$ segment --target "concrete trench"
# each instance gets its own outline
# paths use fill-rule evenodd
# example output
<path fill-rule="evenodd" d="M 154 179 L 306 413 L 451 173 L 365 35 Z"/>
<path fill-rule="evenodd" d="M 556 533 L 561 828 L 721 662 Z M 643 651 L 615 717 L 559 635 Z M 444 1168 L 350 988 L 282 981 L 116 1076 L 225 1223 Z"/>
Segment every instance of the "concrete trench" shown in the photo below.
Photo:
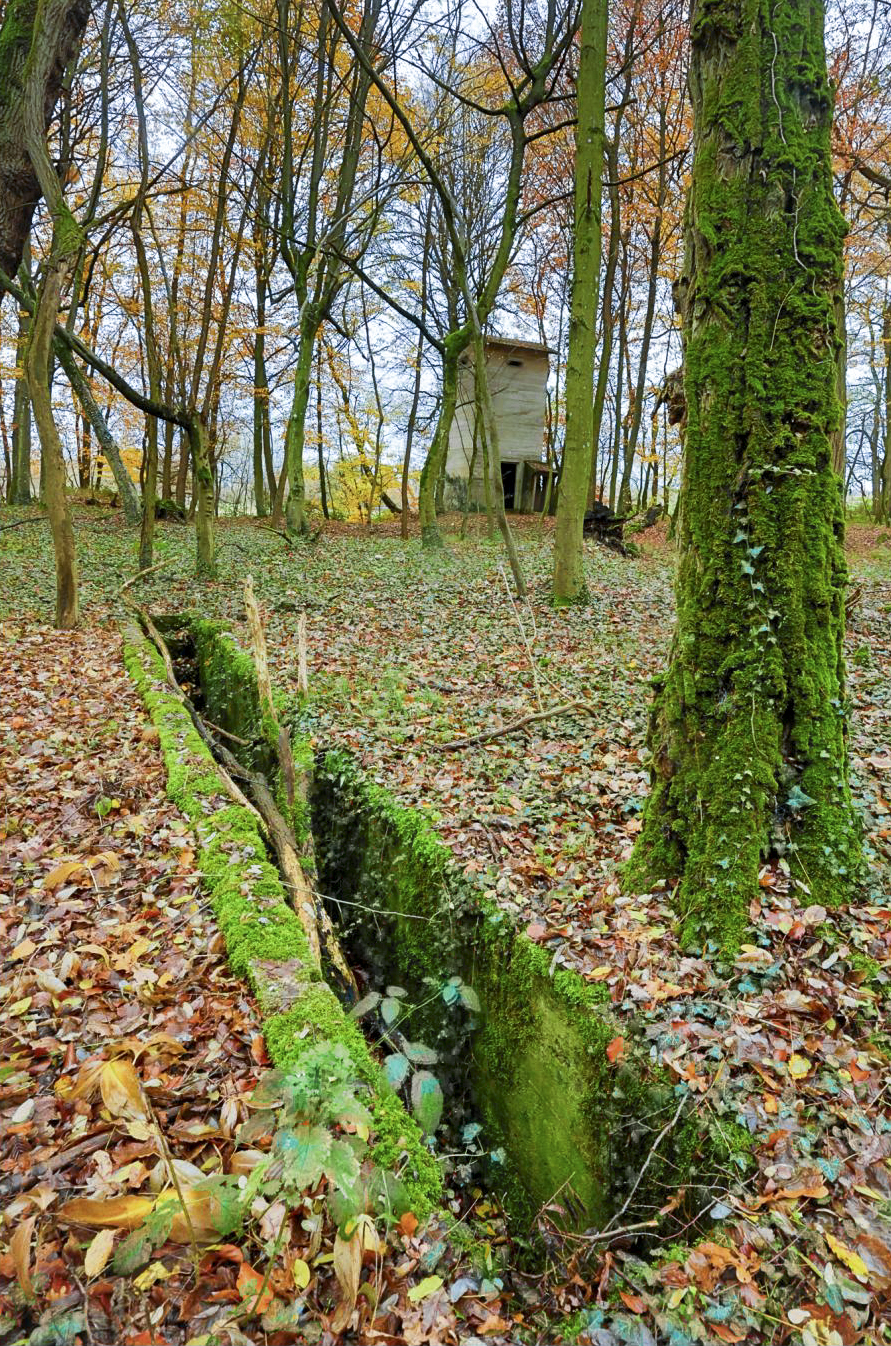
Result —
<path fill-rule="evenodd" d="M 368 777 L 351 757 L 334 749 L 307 756 L 308 744 L 291 731 L 297 759 L 306 763 L 306 817 L 317 880 L 348 958 L 359 973 L 362 995 L 396 986 L 414 1008 L 391 1037 L 375 1014 L 364 1025 L 385 1055 L 401 1051 L 406 1042 L 435 1050 L 437 1061 L 423 1066 L 442 1087 L 449 1153 L 473 1134 L 464 1162 L 468 1172 L 497 1196 L 520 1229 L 527 1230 L 542 1217 L 557 1230 L 602 1230 L 612 1223 L 655 1230 L 661 1210 L 681 1188 L 685 1190 L 674 1215 L 679 1227 L 702 1207 L 710 1180 L 727 1163 L 718 1138 L 695 1107 L 680 1106 L 676 1088 L 651 1061 L 641 1033 L 614 1016 L 604 989 L 554 965 L 551 953 L 533 943 L 459 871 L 427 820 Z M 209 722 L 242 740 L 235 754 L 274 783 L 275 755 L 264 736 L 249 659 L 223 630 L 187 614 L 157 618 L 186 689 Z M 614 1062 L 606 1049 L 622 1036 L 625 1048 Z M 295 720 L 298 708 L 282 705 L 286 719 Z M 400 1087 L 410 1110 L 410 1080 Z M 469 988 L 469 1007 L 461 1002 L 461 988 Z"/>

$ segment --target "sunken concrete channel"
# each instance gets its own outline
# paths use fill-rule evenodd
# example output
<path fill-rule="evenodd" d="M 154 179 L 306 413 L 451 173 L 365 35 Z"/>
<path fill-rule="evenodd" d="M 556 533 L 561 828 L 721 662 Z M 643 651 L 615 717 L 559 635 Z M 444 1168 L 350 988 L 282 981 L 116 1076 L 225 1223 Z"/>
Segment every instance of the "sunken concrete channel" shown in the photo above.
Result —
<path fill-rule="evenodd" d="M 521 1227 L 545 1212 L 558 1228 L 602 1229 L 614 1220 L 625 1227 L 653 1222 L 680 1189 L 687 1189 L 676 1215 L 686 1223 L 702 1206 L 706 1188 L 729 1159 L 719 1133 L 696 1108 L 681 1107 L 677 1088 L 652 1061 L 641 1030 L 613 1017 L 605 989 L 555 965 L 551 954 L 534 943 L 461 872 L 427 820 L 367 775 L 349 755 L 334 749 L 311 754 L 306 736 L 294 731 L 302 708 L 277 693 L 279 714 L 291 725 L 295 759 L 305 774 L 306 794 L 292 818 L 296 834 L 311 840 L 319 892 L 323 893 L 347 956 L 361 972 L 364 988 L 385 996 L 392 985 L 414 1007 L 398 1044 L 383 1031 L 382 1055 L 422 1044 L 436 1052 L 436 1064 L 424 1060 L 445 1093 L 443 1118 L 452 1155 L 471 1134 L 466 1169 L 498 1196 Z M 276 763 L 263 727 L 253 663 L 224 629 L 190 614 L 156 618 L 174 657 L 190 679 L 189 691 L 209 722 L 243 741 L 236 754 L 275 784 Z M 625 1039 L 621 1051 L 606 1050 L 619 1038 Z M 398 1087 L 410 1098 L 410 1079 Z"/>

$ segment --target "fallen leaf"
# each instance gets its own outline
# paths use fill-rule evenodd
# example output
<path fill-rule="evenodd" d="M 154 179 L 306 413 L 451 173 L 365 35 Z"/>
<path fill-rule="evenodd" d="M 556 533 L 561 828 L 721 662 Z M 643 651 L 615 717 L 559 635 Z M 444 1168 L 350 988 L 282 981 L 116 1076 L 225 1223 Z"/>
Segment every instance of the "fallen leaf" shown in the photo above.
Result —
<path fill-rule="evenodd" d="M 17 1227 L 10 1240 L 10 1249 L 15 1275 L 25 1299 L 34 1299 L 34 1287 L 31 1278 L 31 1238 L 38 1217 L 34 1215 L 26 1219 Z"/>
<path fill-rule="evenodd" d="M 266 1277 L 246 1263 L 242 1263 L 239 1269 L 236 1280 L 236 1287 L 241 1297 L 247 1313 L 251 1315 L 265 1312 L 273 1300 L 273 1293 L 268 1284 L 264 1284 Z"/>
<path fill-rule="evenodd" d="M 421 1280 L 408 1291 L 408 1298 L 410 1302 L 417 1303 L 438 1291 L 443 1286 L 443 1278 L 437 1275 L 431 1275 Z"/>
<path fill-rule="evenodd" d="M 615 1063 L 624 1059 L 626 1046 L 624 1037 L 619 1036 L 610 1041 L 606 1048 L 606 1055 L 610 1062 Z"/>
<path fill-rule="evenodd" d="M 87 1278 L 92 1279 L 99 1275 L 106 1265 L 112 1252 L 116 1233 L 115 1228 L 105 1228 L 95 1235 L 86 1252 L 84 1260 L 84 1270 Z"/>
<path fill-rule="evenodd" d="M 828 1232 L 824 1232 L 824 1239 L 832 1251 L 848 1268 L 858 1279 L 867 1282 L 869 1278 L 869 1269 L 858 1253 Z"/>
<path fill-rule="evenodd" d="M 362 1245 L 361 1238 L 345 1239 L 338 1233 L 335 1238 L 333 1258 L 334 1271 L 341 1289 L 342 1297 L 331 1323 L 332 1330 L 341 1333 L 349 1322 L 355 1305 L 360 1281 L 362 1258 Z"/>

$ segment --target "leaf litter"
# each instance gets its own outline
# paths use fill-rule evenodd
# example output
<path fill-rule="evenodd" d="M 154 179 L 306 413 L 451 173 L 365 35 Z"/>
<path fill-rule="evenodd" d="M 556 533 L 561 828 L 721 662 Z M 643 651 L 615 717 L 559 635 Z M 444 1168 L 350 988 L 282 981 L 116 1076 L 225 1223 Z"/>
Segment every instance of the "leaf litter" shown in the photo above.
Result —
<path fill-rule="evenodd" d="M 267 1277 L 270 1243 L 284 1215 L 259 1196 L 250 1210 L 254 1220 L 238 1243 L 221 1241 L 204 1179 L 234 1167 L 237 1133 L 267 1060 L 257 1009 L 225 964 L 223 943 L 199 883 L 191 829 L 167 798 L 157 737 L 123 668 L 118 636 L 102 628 L 63 634 L 31 625 L 0 629 L 5 716 L 0 735 L 0 931 L 4 961 L 0 1008 L 0 1199 L 0 1341 L 42 1346 L 117 1343 L 311 1342 L 336 1339 L 336 1316 L 378 1323 L 377 1338 L 397 1342 L 456 1341 L 456 1311 L 446 1294 L 432 1295 L 424 1264 L 435 1245 L 445 1267 L 449 1255 L 437 1226 L 418 1231 L 416 1219 L 379 1240 L 373 1230 L 358 1241 L 343 1239 L 328 1221 L 285 1248 Z M 363 1275 L 364 1297 L 344 1314 L 336 1274 L 340 1243 Z"/>
<path fill-rule="evenodd" d="M 607 987 L 614 1011 L 676 1077 L 679 1098 L 691 1091 L 736 1144 L 724 1187 L 712 1193 L 713 1236 L 691 1230 L 688 1241 L 570 1251 L 540 1303 L 519 1278 L 515 1331 L 571 1313 L 578 1340 L 613 1346 L 614 1342 L 786 1341 L 818 1346 L 885 1341 L 891 1316 L 891 1200 L 888 991 L 891 974 L 891 620 L 888 533 L 851 529 L 850 561 L 861 595 L 848 627 L 852 779 L 865 822 L 868 875 L 860 903 L 832 916 L 810 902 L 805 879 L 781 860 L 765 866 L 751 911 L 753 933 L 731 967 L 677 948 L 669 891 L 623 895 L 616 872 L 638 832 L 647 779 L 644 737 L 649 680 L 664 660 L 672 623 L 671 556 L 658 532 L 642 557 L 629 563 L 594 549 L 586 560 L 591 603 L 587 608 L 554 613 L 546 603 L 551 542 L 529 527 L 521 533 L 521 555 L 534 590 L 524 636 L 504 596 L 498 553 L 479 539 L 453 544 L 451 557 L 432 557 L 381 534 L 335 528 L 316 546 L 289 550 L 248 523 L 223 528 L 221 580 L 200 588 L 203 609 L 239 627 L 238 578 L 250 564 L 261 575 L 273 675 L 282 686 L 297 685 L 296 615 L 308 616 L 311 700 L 303 718 L 320 743 L 347 747 L 404 801 L 423 809 L 466 873 L 510 911 L 561 965 Z M 542 693 L 546 704 L 585 698 L 597 713 L 542 722 L 519 734 L 446 756 L 438 745 L 495 728 L 534 709 Z M 169 527 L 163 537 L 174 575 L 145 585 L 160 610 L 191 605 L 198 588 L 186 575 L 188 538 Z M 95 611 L 105 612 L 122 563 L 112 534 L 97 555 Z M 609 1048 L 621 1060 L 619 1038 Z"/>

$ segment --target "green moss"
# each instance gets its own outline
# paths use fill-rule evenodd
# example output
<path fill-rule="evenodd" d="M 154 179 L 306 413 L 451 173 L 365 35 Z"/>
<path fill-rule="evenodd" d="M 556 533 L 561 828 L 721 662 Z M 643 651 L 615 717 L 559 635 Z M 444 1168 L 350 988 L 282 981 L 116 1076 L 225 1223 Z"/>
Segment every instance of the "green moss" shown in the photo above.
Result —
<path fill-rule="evenodd" d="M 458 1091 L 469 1082 L 486 1125 L 486 1148 L 505 1151 L 503 1165 L 493 1165 L 489 1180 L 516 1216 L 527 1223 L 560 1190 L 570 1225 L 601 1223 L 630 1190 L 656 1135 L 678 1105 L 671 1087 L 609 1011 L 607 990 L 564 969 L 552 972 L 550 953 L 521 935 L 507 915 L 456 872 L 447 849 L 419 811 L 402 807 L 387 790 L 363 778 L 345 753 L 328 753 L 317 763 L 313 793 L 313 826 L 323 891 L 348 899 L 346 925 L 371 968 L 373 984 L 400 983 L 414 1003 L 430 1002 L 410 1019 L 412 1037 L 445 1045 L 437 1074 Z M 708 1162 L 711 1140 L 692 1114 L 678 1122 L 635 1196 L 636 1203 L 662 1205 L 664 1189 Z M 472 1021 L 443 1030 L 444 1007 L 437 991 L 455 974 L 474 989 L 482 1007 Z M 613 1064 L 606 1053 L 611 1040 L 628 1036 L 626 1060 Z M 365 934 L 370 909 L 381 932 L 371 948 Z"/>
<path fill-rule="evenodd" d="M 291 749 L 298 787 L 290 804 L 279 766 L 278 747 L 279 727 L 261 704 L 254 661 L 219 623 L 191 616 L 187 623 L 195 645 L 201 688 L 210 719 L 225 730 L 249 741 L 250 747 L 239 750 L 244 763 L 261 773 L 271 782 L 278 806 L 289 821 L 300 846 L 306 847 L 310 837 L 307 795 L 312 766 L 312 750 L 304 735 L 291 735 Z M 283 721 L 286 708 L 282 700 L 274 696 L 279 722 Z M 307 869 L 312 863 L 305 857 Z"/>
<path fill-rule="evenodd" d="M 677 583 L 677 625 L 669 669 L 657 690 L 651 724 L 651 793 L 627 884 L 638 888 L 659 877 L 675 880 L 684 941 L 735 950 L 743 936 L 760 863 L 771 852 L 787 855 L 793 876 L 807 884 L 811 899 L 832 907 L 845 900 L 859 869 L 859 831 L 847 782 L 847 715 L 842 648 L 845 583 L 841 481 L 833 467 L 834 441 L 842 421 L 836 368 L 840 349 L 843 221 L 834 202 L 829 151 L 832 99 L 826 72 L 821 6 L 778 0 L 769 13 L 754 0 L 711 0 L 697 8 L 691 42 L 695 153 L 687 215 L 688 258 L 678 292 L 684 305 L 685 468 L 680 511 L 681 555 Z"/>
<path fill-rule="evenodd" d="M 270 864 L 253 813 L 229 800 L 211 757 L 184 710 L 165 685 L 162 659 L 134 627 L 124 632 L 124 663 L 140 690 L 157 730 L 167 771 L 169 795 L 194 826 L 198 841 L 198 864 L 234 970 L 249 982 L 264 1013 L 263 1030 L 272 1061 L 281 1068 L 294 1064 L 310 1044 L 322 1040 L 341 1042 L 350 1050 L 358 1076 L 371 1088 L 373 1121 L 372 1156 L 380 1166 L 398 1172 L 419 1219 L 430 1212 L 441 1197 L 442 1183 L 439 1167 L 427 1149 L 417 1124 L 408 1116 L 400 1100 L 392 1094 L 356 1023 L 347 1016 L 313 960 L 301 923 L 288 902 L 277 870 Z"/>

